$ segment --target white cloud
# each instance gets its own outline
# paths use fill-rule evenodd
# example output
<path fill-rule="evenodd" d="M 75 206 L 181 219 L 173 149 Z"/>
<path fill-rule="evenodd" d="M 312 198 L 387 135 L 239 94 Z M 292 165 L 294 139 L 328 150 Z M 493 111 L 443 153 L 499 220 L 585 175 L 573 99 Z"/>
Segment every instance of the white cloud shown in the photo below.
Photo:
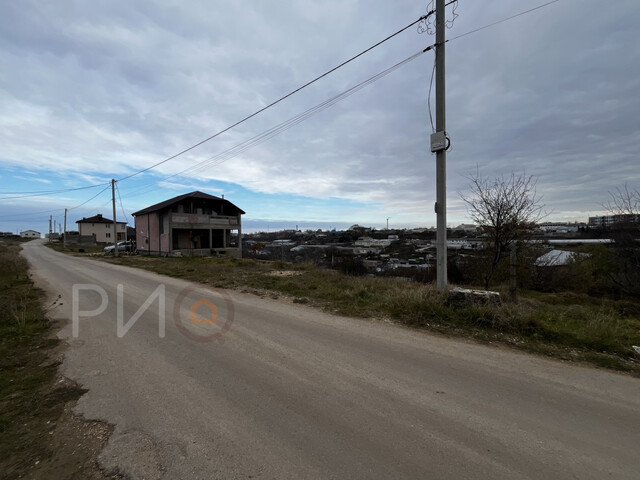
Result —
<path fill-rule="evenodd" d="M 179 3 L 138 1 L 83 4 L 28 2 L 7 5 L 0 21 L 0 144 L 0 167 L 27 166 L 33 171 L 66 173 L 72 181 L 103 182 L 149 166 L 217 132 L 410 22 L 425 11 L 413 2 L 306 2 L 221 4 L 190 2 L 188 8 Z M 607 11 L 596 1 L 562 2 L 447 44 L 448 129 L 454 142 L 448 161 L 449 206 L 452 217 L 465 215 L 456 193 L 467 185 L 464 177 L 478 167 L 488 176 L 524 170 L 539 177 L 539 188 L 559 217 L 586 215 L 606 196 L 606 191 L 626 181 L 640 185 L 637 152 L 640 69 L 640 14 L 634 1 L 621 1 Z M 339 198 L 376 204 L 375 211 L 411 216 L 431 215 L 435 189 L 435 162 L 428 150 L 429 125 L 426 97 L 433 56 L 430 52 L 382 80 L 277 137 L 233 159 L 185 175 L 161 187 L 201 185 L 206 178 L 235 183 L 256 192 L 301 195 L 319 199 Z M 171 175 L 256 135 L 429 45 L 434 39 L 411 30 L 236 129 L 157 169 L 157 173 Z M 498 1 L 490 3 L 461 2 L 449 38 L 539 4 L 533 0 L 524 2 Z"/>

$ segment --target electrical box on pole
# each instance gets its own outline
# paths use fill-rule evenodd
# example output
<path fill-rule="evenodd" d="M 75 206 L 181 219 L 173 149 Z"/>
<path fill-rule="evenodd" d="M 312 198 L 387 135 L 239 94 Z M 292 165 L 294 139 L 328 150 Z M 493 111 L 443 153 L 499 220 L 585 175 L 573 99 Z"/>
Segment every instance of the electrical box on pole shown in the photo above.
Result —
<path fill-rule="evenodd" d="M 434 153 L 448 149 L 448 140 L 447 136 L 445 132 L 436 132 L 431 135 L 431 152 Z"/>

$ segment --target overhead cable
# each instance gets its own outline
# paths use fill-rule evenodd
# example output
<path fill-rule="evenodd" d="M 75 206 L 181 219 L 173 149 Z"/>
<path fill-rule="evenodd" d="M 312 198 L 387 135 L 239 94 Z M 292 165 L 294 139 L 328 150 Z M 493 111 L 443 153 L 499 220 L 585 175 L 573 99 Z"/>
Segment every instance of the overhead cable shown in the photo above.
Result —
<path fill-rule="evenodd" d="M 412 61 L 433 48 L 433 46 L 429 46 L 405 59 L 338 94 L 291 118 L 251 138 L 185 169 L 154 182 L 154 185 L 159 182 L 188 173 L 195 173 L 211 167 L 216 166 L 238 156 L 248 150 L 301 123 L 316 114 L 334 105 L 340 101 L 354 94 L 363 88 L 379 80 L 408 63 Z M 139 194 L 146 193 L 146 191 L 137 193 Z M 128 196 L 131 198 L 138 195 Z"/>
<path fill-rule="evenodd" d="M 4 197 L 0 197 L 0 200 L 4 200 L 13 199 L 43 196 L 72 192 L 77 191 L 94 188 L 105 185 L 104 183 L 102 184 L 97 184 L 81 187 L 64 189 L 56 190 L 48 190 L 28 192 L 0 192 L 0 195 L 9 194 L 14 194 L 17 196 Z"/>
<path fill-rule="evenodd" d="M 92 197 L 84 202 L 68 209 L 69 210 L 73 210 L 82 206 L 88 203 L 93 200 L 99 196 L 111 187 L 109 183 L 106 187 L 97 194 Z"/>
<path fill-rule="evenodd" d="M 488 28 L 510 20 L 532 12 L 536 10 L 540 9 L 561 1 L 562 0 L 553 0 L 546 3 L 530 9 L 497 21 L 475 29 L 465 33 L 458 35 L 447 40 L 447 42 L 455 40 Z"/>
<path fill-rule="evenodd" d="M 297 93 L 316 82 L 332 73 L 370 51 L 415 25 L 434 13 L 434 11 L 431 11 L 399 30 L 380 41 L 357 54 L 352 57 L 292 91 L 251 114 L 195 144 L 167 158 L 148 167 L 121 178 L 117 181 L 125 180 L 154 168 L 180 156 L 232 129 Z"/>

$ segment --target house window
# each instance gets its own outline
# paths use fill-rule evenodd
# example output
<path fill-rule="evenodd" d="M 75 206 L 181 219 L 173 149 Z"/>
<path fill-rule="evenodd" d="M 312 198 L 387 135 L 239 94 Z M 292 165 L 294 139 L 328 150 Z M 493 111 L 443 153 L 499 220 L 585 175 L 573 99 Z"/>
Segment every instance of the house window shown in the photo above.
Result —
<path fill-rule="evenodd" d="M 162 234 L 164 233 L 164 229 L 163 214 L 159 214 L 158 216 L 159 222 L 159 233 Z"/>
<path fill-rule="evenodd" d="M 106 238 L 110 238 L 111 236 L 111 234 L 110 233 L 106 233 Z"/>

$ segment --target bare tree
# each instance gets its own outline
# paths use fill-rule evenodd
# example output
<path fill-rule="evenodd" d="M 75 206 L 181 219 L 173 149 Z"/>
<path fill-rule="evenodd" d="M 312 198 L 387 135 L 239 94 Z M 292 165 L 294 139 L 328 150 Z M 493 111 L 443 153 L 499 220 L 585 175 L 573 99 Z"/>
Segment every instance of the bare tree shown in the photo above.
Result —
<path fill-rule="evenodd" d="M 609 192 L 610 198 L 606 203 L 601 205 L 613 215 L 636 215 L 640 214 L 640 190 L 630 188 L 626 181 L 623 187 L 617 187 L 615 191 Z"/>
<path fill-rule="evenodd" d="M 610 228 L 609 235 L 613 239 L 612 250 L 618 267 L 616 271 L 610 274 L 611 281 L 624 293 L 635 298 L 640 298 L 640 190 L 631 188 L 626 182 L 623 187 L 619 187 L 613 192 L 609 192 L 610 198 L 608 202 L 602 205 L 612 214 L 620 217 Z"/>
<path fill-rule="evenodd" d="M 522 238 L 526 231 L 530 231 L 532 226 L 545 216 L 544 207 L 540 202 L 541 198 L 536 191 L 536 179 L 532 176 L 512 174 L 491 179 L 483 177 L 478 172 L 473 176 L 467 177 L 470 181 L 469 188 L 470 194 L 460 194 L 461 198 L 467 205 L 468 212 L 473 221 L 480 227 L 487 238 L 484 250 L 486 264 L 483 270 L 482 276 L 485 288 L 487 290 L 499 262 L 509 251 L 509 247 L 515 242 Z"/>

